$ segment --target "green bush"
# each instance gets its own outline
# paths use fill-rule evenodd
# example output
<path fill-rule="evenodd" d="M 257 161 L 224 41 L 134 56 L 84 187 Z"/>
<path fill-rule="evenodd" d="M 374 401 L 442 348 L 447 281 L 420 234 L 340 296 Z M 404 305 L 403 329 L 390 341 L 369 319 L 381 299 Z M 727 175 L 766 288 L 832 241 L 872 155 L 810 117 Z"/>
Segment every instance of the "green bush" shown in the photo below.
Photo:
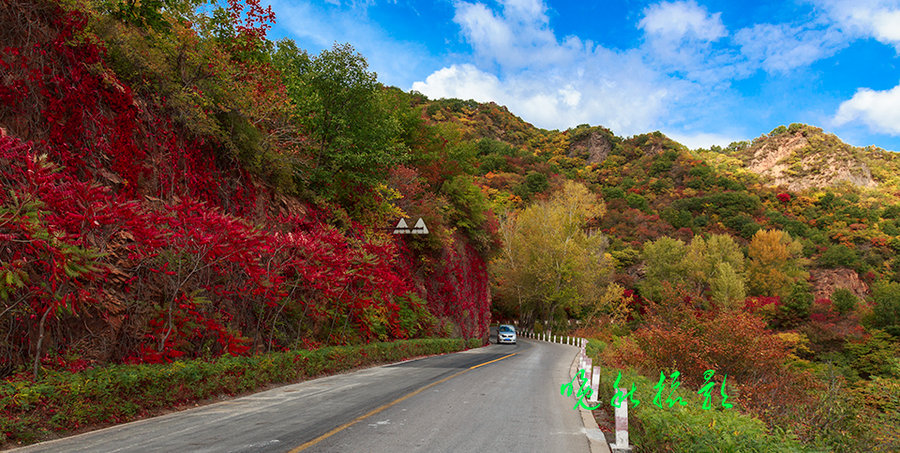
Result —
<path fill-rule="evenodd" d="M 531 198 L 535 194 L 545 192 L 549 187 L 549 183 L 545 174 L 532 171 L 528 173 L 523 182 L 514 189 L 515 194 L 526 200 Z"/>
<path fill-rule="evenodd" d="M 830 268 L 837 268 L 842 267 L 854 269 L 860 269 L 861 261 L 856 251 L 842 244 L 838 244 L 827 249 L 821 256 L 820 263 L 823 267 Z"/>
<path fill-rule="evenodd" d="M 845 288 L 838 288 L 833 291 L 831 298 L 834 309 L 839 313 L 843 315 L 855 310 L 858 302 L 857 296 L 851 291 Z"/>
<path fill-rule="evenodd" d="M 886 378 L 900 378 L 900 361 L 897 357 L 900 350 L 891 337 L 882 331 L 876 329 L 868 339 L 856 342 L 847 342 L 846 351 L 851 360 L 851 366 L 863 379 L 869 379 L 874 376 Z"/>
<path fill-rule="evenodd" d="M 617 198 L 625 198 L 625 194 L 624 190 L 620 187 L 608 187 L 600 189 L 604 199 L 609 200 Z"/>
<path fill-rule="evenodd" d="M 872 300 L 874 304 L 871 315 L 865 320 L 869 327 L 884 330 L 888 333 L 895 336 L 900 336 L 900 283 L 896 282 L 881 281 L 875 284 L 872 291 Z"/>
<path fill-rule="evenodd" d="M 482 346 L 482 339 L 418 339 L 354 346 L 335 346 L 312 350 L 274 352 L 252 357 L 223 356 L 211 361 L 198 360 L 182 361 L 166 364 L 115 365 L 74 373 L 47 370 L 38 382 L 19 376 L 0 382 L 0 407 L 3 415 L 0 419 L 0 441 L 29 443 L 40 439 L 50 432 L 64 432 L 95 424 L 124 421 L 162 409 L 219 395 L 233 395 L 254 390 L 272 383 L 286 383 L 359 367 L 402 360 L 417 356 L 446 353 Z"/>
<path fill-rule="evenodd" d="M 649 208 L 648 200 L 647 202 L 646 198 L 638 194 L 632 193 L 628 193 L 625 197 L 626 202 L 629 207 L 640 210 L 644 211 Z"/>
<path fill-rule="evenodd" d="M 790 293 L 779 308 L 779 313 L 777 319 L 780 325 L 788 327 L 795 326 L 803 320 L 809 317 L 810 312 L 814 299 L 810 286 L 806 281 L 798 281 L 792 287 Z"/>

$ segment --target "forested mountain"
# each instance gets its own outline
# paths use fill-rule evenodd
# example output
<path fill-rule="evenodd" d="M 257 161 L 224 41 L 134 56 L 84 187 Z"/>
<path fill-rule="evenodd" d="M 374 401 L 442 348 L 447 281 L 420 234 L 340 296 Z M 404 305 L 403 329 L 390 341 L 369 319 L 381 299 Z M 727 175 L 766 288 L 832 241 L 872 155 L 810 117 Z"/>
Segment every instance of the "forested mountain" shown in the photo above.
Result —
<path fill-rule="evenodd" d="M 257 1 L 6 0 L 0 4 L 0 353 L 5 440 L 31 441 L 37 420 L 56 430 L 130 418 L 138 409 L 108 417 L 68 406 L 63 417 L 47 401 L 76 391 L 74 383 L 55 387 L 43 381 L 97 369 L 117 370 L 116 384 L 100 390 L 98 400 L 125 390 L 138 366 L 210 362 L 224 357 L 255 358 L 269 353 L 437 336 L 484 340 L 491 319 L 515 321 L 527 329 L 574 332 L 595 339 L 590 351 L 610 369 L 622 369 L 645 381 L 677 368 L 690 388 L 700 387 L 705 370 L 720 370 L 739 409 L 679 416 L 655 411 L 650 401 L 635 413 L 638 438 L 650 452 L 701 445 L 727 450 L 735 441 L 837 451 L 900 449 L 900 365 L 897 354 L 900 321 L 900 158 L 881 149 L 852 147 L 818 128 L 799 124 L 781 126 L 751 142 L 735 142 L 725 148 L 689 149 L 658 132 L 622 137 L 601 126 L 582 125 L 563 131 L 535 128 L 500 105 L 455 99 L 433 100 L 381 84 L 352 46 L 339 44 L 314 56 L 287 40 L 272 42 L 266 35 L 275 17 Z M 429 234 L 392 234 L 400 218 L 412 225 L 421 217 Z M 670 423 L 682 427 L 677 437 L 661 434 Z"/>
<path fill-rule="evenodd" d="M 803 451 L 891 451 L 900 447 L 898 336 L 900 332 L 900 205 L 898 155 L 877 148 L 855 148 L 816 127 L 799 124 L 781 126 L 751 142 L 735 142 L 725 148 L 689 149 L 658 132 L 623 138 L 602 127 L 583 125 L 562 132 L 536 129 L 497 105 L 450 100 L 428 101 L 426 110 L 432 121 L 455 125 L 474 146 L 478 180 L 501 219 L 502 250 L 492 263 L 495 317 L 514 319 L 535 330 L 571 331 L 599 340 L 593 347 L 602 366 L 630 370 L 646 395 L 660 390 L 671 373 L 691 388 L 703 386 L 705 370 L 726 374 L 730 397 L 741 398 L 741 416 L 721 411 L 669 412 L 647 400 L 635 412 L 638 442 L 647 451 Z"/>

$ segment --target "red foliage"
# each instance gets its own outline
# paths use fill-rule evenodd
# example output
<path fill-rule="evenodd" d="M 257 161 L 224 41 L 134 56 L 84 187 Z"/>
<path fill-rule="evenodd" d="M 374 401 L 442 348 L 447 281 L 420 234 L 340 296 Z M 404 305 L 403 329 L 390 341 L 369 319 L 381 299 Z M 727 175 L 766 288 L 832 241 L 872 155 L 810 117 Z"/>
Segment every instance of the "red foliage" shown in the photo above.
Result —
<path fill-rule="evenodd" d="M 780 306 L 781 304 L 779 296 L 752 296 L 745 299 L 743 310 L 747 312 L 754 313 L 761 308 L 768 305 Z"/>
<path fill-rule="evenodd" d="M 789 203 L 792 198 L 790 194 L 786 193 L 781 193 L 776 196 L 776 197 L 780 202 L 785 203 Z"/>
<path fill-rule="evenodd" d="M 811 375 L 788 367 L 789 347 L 767 328 L 764 320 L 752 314 L 736 312 L 723 312 L 711 316 L 683 317 L 676 323 L 654 316 L 648 317 L 644 325 L 638 329 L 630 340 L 606 349 L 602 354 L 603 362 L 619 368 L 634 367 L 647 376 L 657 376 L 660 371 L 677 370 L 681 372 L 682 380 L 687 386 L 698 387 L 703 384 L 703 371 L 714 369 L 717 377 L 727 374 L 729 385 L 737 389 L 732 395 L 743 407 L 751 410 L 769 421 L 776 419 L 783 421 L 795 417 L 813 403 L 808 391 L 817 385 Z M 793 405 L 784 405 L 785 400 L 793 401 Z"/>
<path fill-rule="evenodd" d="M 5 135 L 0 138 L 0 221 L 0 261 L 32 282 L 21 289 L 11 288 L 11 299 L 26 302 L 9 314 L 2 325 L 11 339 L 0 347 L 3 358 L 20 363 L 34 353 L 37 341 L 36 320 L 46 314 L 53 345 L 64 352 L 92 333 L 72 327 L 74 318 L 100 320 L 105 324 L 108 350 L 91 352 L 104 359 L 157 362 L 184 356 L 193 357 L 251 353 L 265 348 L 406 337 L 397 300 L 415 291 L 412 256 L 390 235 L 361 233 L 367 229 L 354 223 L 346 234 L 328 225 L 329 211 L 307 207 L 305 215 L 278 213 L 259 219 L 268 208 L 255 203 L 275 196 L 255 183 L 247 171 L 217 162 L 215 145 L 202 139 L 186 140 L 171 120 L 158 116 L 161 106 L 144 108 L 105 65 L 103 48 L 87 42 L 72 43 L 72 36 L 83 32 L 87 19 L 82 13 L 59 13 L 54 23 L 58 36 L 27 51 L 12 47 L 0 49 L 0 66 L 11 72 L 0 80 L 0 120 L 32 110 L 49 126 L 46 136 L 26 144 Z M 429 309 L 458 323 L 467 337 L 484 336 L 491 315 L 486 265 L 470 245 L 446 250 L 439 268 L 427 276 Z M 233 17 L 247 17 L 237 31 L 258 40 L 264 36 L 272 12 L 253 1 L 245 12 L 238 2 L 229 2 Z M 36 213 L 16 208 L 39 201 Z M 53 67 L 32 56 L 46 54 Z M 84 251 L 87 257 L 76 260 L 72 251 Z"/>
<path fill-rule="evenodd" d="M 444 268 L 436 271 L 426 282 L 429 306 L 433 313 L 453 320 L 461 329 L 464 338 L 479 338 L 486 337 L 489 323 L 491 302 L 487 271 L 485 263 L 471 245 L 466 244 L 463 250 L 459 252 L 451 248 L 446 250 L 441 262 L 445 263 Z"/>

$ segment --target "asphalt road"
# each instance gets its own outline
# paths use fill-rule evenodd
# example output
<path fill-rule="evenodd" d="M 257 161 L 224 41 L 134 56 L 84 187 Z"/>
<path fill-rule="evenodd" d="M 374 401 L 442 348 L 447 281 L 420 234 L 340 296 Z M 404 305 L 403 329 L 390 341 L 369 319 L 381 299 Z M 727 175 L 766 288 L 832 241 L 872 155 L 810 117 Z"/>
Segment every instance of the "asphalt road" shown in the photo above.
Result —
<path fill-rule="evenodd" d="M 573 347 L 521 339 L 517 345 L 493 345 L 468 351 L 398 363 L 299 383 L 228 401 L 18 449 L 17 452 L 345 452 L 472 452 L 477 451 L 590 452 L 580 414 L 572 409 L 574 398 L 559 395 L 560 385 L 569 381 L 568 371 L 577 350 Z"/>

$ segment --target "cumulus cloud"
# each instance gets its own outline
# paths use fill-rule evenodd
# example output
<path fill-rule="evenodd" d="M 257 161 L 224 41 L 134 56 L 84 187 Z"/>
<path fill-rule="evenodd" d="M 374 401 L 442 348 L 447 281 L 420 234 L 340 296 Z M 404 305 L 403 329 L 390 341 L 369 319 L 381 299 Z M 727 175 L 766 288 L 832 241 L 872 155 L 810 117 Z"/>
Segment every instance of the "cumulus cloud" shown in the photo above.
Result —
<path fill-rule="evenodd" d="M 644 43 L 641 50 L 649 63 L 664 72 L 709 85 L 716 85 L 734 75 L 733 64 L 736 56 L 726 49 L 716 48 L 716 44 L 729 35 L 721 19 L 721 13 L 712 13 L 692 0 L 687 1 L 663 2 L 651 5 L 643 10 L 643 16 L 636 26 L 644 32 Z"/>
<path fill-rule="evenodd" d="M 423 81 L 414 83 L 412 89 L 433 98 L 453 98 L 474 99 L 481 102 L 492 101 L 509 107 L 512 111 L 540 127 L 565 129 L 581 123 L 602 124 L 611 128 L 618 133 L 631 134 L 645 131 L 649 124 L 653 124 L 665 110 L 665 100 L 671 96 L 666 90 L 639 78 L 629 78 L 627 71 L 605 75 L 591 69 L 553 72 L 522 73 L 507 77 L 503 80 L 470 64 L 450 66 L 434 72 Z M 594 55 L 595 62 L 605 57 Z"/>
<path fill-rule="evenodd" d="M 838 126 L 853 122 L 860 122 L 866 125 L 874 132 L 884 133 L 892 135 L 900 135 L 900 84 L 889 90 L 877 91 L 867 88 L 862 88 L 857 91 L 852 98 L 842 103 L 833 119 L 833 123 Z"/>
<path fill-rule="evenodd" d="M 645 9 L 643 18 L 637 25 L 649 35 L 669 40 L 694 39 L 705 41 L 714 41 L 722 37 L 726 36 L 727 32 L 721 20 L 720 13 L 711 14 L 704 8 L 700 6 L 693 0 L 673 2 L 663 2 L 652 5 Z"/>
<path fill-rule="evenodd" d="M 758 24 L 739 30 L 735 35 L 735 42 L 752 67 L 760 67 L 769 72 L 787 72 L 796 68 L 806 66 L 820 59 L 832 56 L 848 44 L 845 38 L 838 30 L 832 28 L 783 24 Z"/>
<path fill-rule="evenodd" d="M 820 0 L 816 2 L 837 25 L 849 33 L 859 36 L 872 37 L 880 42 L 894 46 L 896 50 L 900 53 L 900 0 L 857 0 L 853 1 L 831 0 Z"/>
<path fill-rule="evenodd" d="M 486 102 L 506 100 L 511 100 L 497 77 L 493 75 L 479 70 L 471 64 L 462 64 L 443 68 L 429 75 L 424 82 L 418 81 L 413 83 L 412 89 L 432 98 L 455 98 L 472 99 L 479 102 Z"/>
<path fill-rule="evenodd" d="M 641 132 L 665 113 L 667 102 L 678 99 L 676 87 L 647 65 L 637 52 L 618 52 L 584 42 L 574 36 L 558 40 L 550 26 L 544 3 L 533 0 L 503 0 L 498 12 L 481 3 L 456 2 L 455 21 L 459 24 L 463 37 L 473 47 L 476 64 L 458 64 L 443 68 L 412 85 L 412 89 L 433 98 L 454 97 L 496 102 L 505 105 L 528 121 L 541 127 L 564 129 L 580 123 L 602 124 L 618 132 L 627 134 Z"/>
<path fill-rule="evenodd" d="M 576 37 L 570 37 L 559 42 L 550 26 L 543 2 L 535 0 L 504 0 L 500 2 L 503 11 L 494 11 L 483 3 L 454 2 L 455 12 L 454 21 L 460 26 L 464 39 L 471 45 L 478 60 L 487 63 L 495 63 L 505 70 L 513 70 L 557 65 L 576 57 L 578 53 L 584 51 L 584 44 Z"/>

